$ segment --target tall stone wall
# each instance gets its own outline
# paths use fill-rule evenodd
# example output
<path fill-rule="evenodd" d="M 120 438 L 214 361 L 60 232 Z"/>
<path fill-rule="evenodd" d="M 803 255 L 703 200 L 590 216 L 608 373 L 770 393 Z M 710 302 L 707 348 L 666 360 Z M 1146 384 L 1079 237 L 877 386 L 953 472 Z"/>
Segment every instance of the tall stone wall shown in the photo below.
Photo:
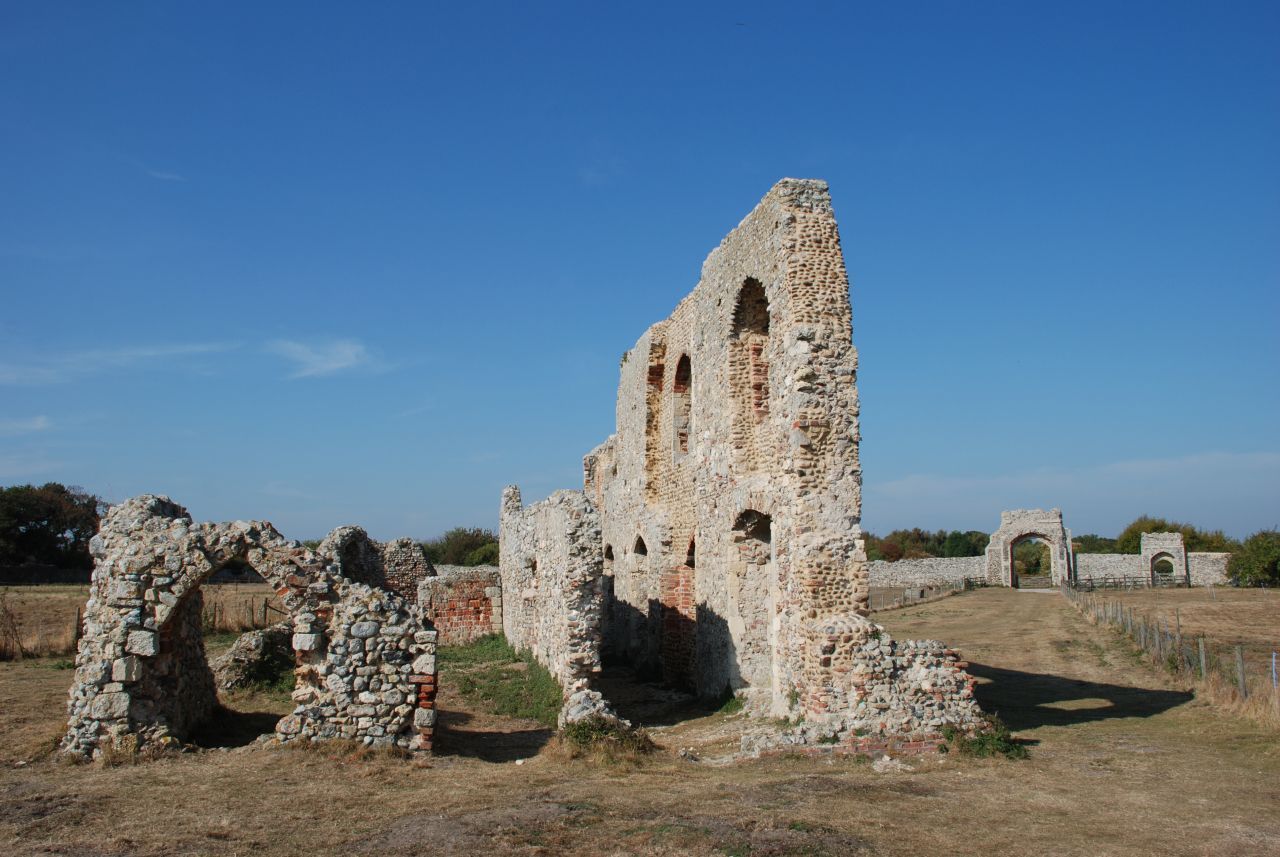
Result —
<path fill-rule="evenodd" d="M 464 644 L 488 635 L 503 632 L 503 619 L 501 578 L 499 568 L 494 566 L 463 567 L 459 566 L 435 566 L 436 576 L 424 578 L 418 585 L 418 603 L 437 631 L 439 645 Z"/>
<path fill-rule="evenodd" d="M 145 495 L 110 508 L 90 546 L 95 563 L 69 703 L 69 726 L 62 748 L 78 755 L 97 755 L 106 745 L 131 749 L 170 745 L 186 739 L 217 701 L 201 633 L 201 587 L 219 568 L 236 562 L 251 566 L 274 587 L 290 617 L 296 662 L 293 712 L 276 723 L 276 737 L 282 741 L 348 738 L 371 744 L 429 750 L 434 726 L 435 634 L 417 608 L 397 595 L 341 575 L 336 558 L 315 553 L 283 538 L 268 522 L 194 523 L 184 508 L 164 497 Z"/>
<path fill-rule="evenodd" d="M 561 718 L 576 719 L 588 712 L 584 696 L 599 704 L 599 695 L 590 684 L 601 668 L 603 590 L 599 516 L 583 492 L 560 490 L 541 502 L 524 509 L 518 487 L 510 486 L 503 491 L 500 522 L 500 562 L 502 589 L 502 627 L 507 640 L 515 649 L 528 651 L 554 675 L 564 689 L 567 704 Z"/>
<path fill-rule="evenodd" d="M 877 560 L 869 563 L 870 586 L 882 586 L 921 586 L 961 584 L 966 579 L 985 579 L 987 565 L 985 556 L 970 557 L 903 559 L 892 562 Z"/>
<path fill-rule="evenodd" d="M 852 729 L 925 729 L 912 703 L 914 683 L 956 687 L 955 696 L 939 696 L 943 721 L 970 725 L 976 713 L 963 671 L 944 658 L 935 658 L 938 676 L 882 652 L 883 631 L 868 620 L 868 573 L 860 521 L 861 510 L 856 349 L 852 345 L 849 288 L 838 231 L 825 182 L 786 179 L 778 183 L 705 260 L 700 281 L 667 318 L 649 327 L 622 359 L 614 434 L 584 457 L 584 493 L 599 511 L 602 535 L 595 549 L 603 564 L 607 644 L 613 654 L 673 683 L 687 684 L 709 699 L 733 690 L 754 713 L 838 720 Z M 864 718 L 861 705 L 874 696 L 876 706 L 901 706 L 905 720 Z M 841 680 L 848 686 L 837 698 L 828 691 Z M 512 567 L 503 559 L 504 587 Z"/>

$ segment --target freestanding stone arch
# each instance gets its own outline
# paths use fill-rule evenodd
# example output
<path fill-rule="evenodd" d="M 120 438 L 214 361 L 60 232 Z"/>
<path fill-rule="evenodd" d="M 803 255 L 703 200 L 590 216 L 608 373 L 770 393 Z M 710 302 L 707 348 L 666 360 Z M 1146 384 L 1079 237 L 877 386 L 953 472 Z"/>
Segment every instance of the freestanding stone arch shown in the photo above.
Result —
<path fill-rule="evenodd" d="M 275 736 L 282 741 L 346 738 L 377 746 L 429 749 L 434 725 L 436 634 L 417 606 L 391 592 L 342 576 L 339 559 L 312 552 L 284 538 L 267 522 L 194 523 L 185 509 L 165 497 L 143 495 L 111 508 L 91 544 L 95 565 L 69 705 L 70 721 L 62 749 L 81 755 L 96 755 L 107 745 L 130 750 L 178 743 L 213 710 L 217 700 L 201 634 L 202 584 L 228 563 L 247 563 L 272 585 L 290 616 L 297 664 L 293 712 L 278 722 Z"/>
<path fill-rule="evenodd" d="M 1012 549 L 1016 543 L 1029 537 L 1037 537 L 1049 544 L 1051 559 L 1051 580 L 1056 585 L 1073 580 L 1070 533 L 1064 528 L 1061 510 L 1056 508 L 1048 511 L 1038 509 L 1002 511 L 1000 527 L 991 536 L 986 552 L 986 578 L 990 585 L 1017 586 L 1012 566 Z"/>
<path fill-rule="evenodd" d="M 1141 533 L 1140 549 L 1142 573 L 1147 576 L 1150 583 L 1157 584 L 1161 582 L 1155 566 L 1162 559 L 1168 559 L 1174 568 L 1171 581 L 1189 585 L 1190 578 L 1188 561 L 1183 534 L 1177 531 L 1169 533 Z"/>

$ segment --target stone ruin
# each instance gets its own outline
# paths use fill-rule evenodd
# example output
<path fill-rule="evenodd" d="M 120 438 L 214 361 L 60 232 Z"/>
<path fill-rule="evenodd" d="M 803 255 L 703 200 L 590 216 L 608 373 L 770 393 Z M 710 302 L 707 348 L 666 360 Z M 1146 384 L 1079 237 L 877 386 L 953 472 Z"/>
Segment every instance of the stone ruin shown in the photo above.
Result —
<path fill-rule="evenodd" d="M 862 535 L 857 388 L 848 283 L 837 228 L 825 182 L 787 179 L 777 184 L 705 261 L 700 282 L 668 318 L 651 326 L 622 360 L 614 434 L 584 457 L 584 486 L 523 509 L 514 486 L 503 494 L 501 532 L 504 624 L 512 644 L 526 646 L 583 697 L 606 654 L 709 699 L 735 692 L 754 714 L 799 718 L 830 736 L 936 736 L 944 725 L 978 729 L 981 715 L 972 697 L 972 682 L 953 653 L 938 642 L 895 643 L 868 618 L 868 570 Z"/>
<path fill-rule="evenodd" d="M 1002 511 L 1000 527 L 992 534 L 984 555 L 972 557 L 935 557 L 871 562 L 871 584 L 879 586 L 959 586 L 971 581 L 991 586 L 1020 587 L 1019 576 L 1014 568 L 1013 551 L 1018 544 L 1029 539 L 1036 539 L 1048 545 L 1050 550 L 1050 582 L 1053 586 L 1086 582 L 1124 579 L 1130 583 L 1143 581 L 1152 585 L 1176 583 L 1191 586 L 1227 584 L 1228 552 L 1186 552 L 1182 533 L 1142 533 L 1139 554 L 1093 553 L 1076 553 L 1072 546 L 1071 531 L 1065 527 L 1061 509 L 1023 509 Z M 1162 576 L 1159 565 L 1163 559 L 1171 564 L 1168 573 Z"/>
<path fill-rule="evenodd" d="M 186 510 L 166 498 L 144 495 L 110 508 L 90 546 L 95 562 L 69 703 L 70 720 L 63 750 L 94 757 L 108 747 L 133 751 L 177 745 L 213 713 L 218 697 L 202 640 L 202 584 L 227 565 L 247 564 L 273 586 L 289 615 L 295 667 L 294 711 L 277 722 L 274 736 L 282 742 L 344 738 L 370 745 L 430 750 L 435 725 L 436 633 L 419 608 L 400 595 L 360 578 L 385 573 L 388 553 L 355 527 L 336 531 L 314 552 L 284 538 L 267 522 L 194 523 Z"/>

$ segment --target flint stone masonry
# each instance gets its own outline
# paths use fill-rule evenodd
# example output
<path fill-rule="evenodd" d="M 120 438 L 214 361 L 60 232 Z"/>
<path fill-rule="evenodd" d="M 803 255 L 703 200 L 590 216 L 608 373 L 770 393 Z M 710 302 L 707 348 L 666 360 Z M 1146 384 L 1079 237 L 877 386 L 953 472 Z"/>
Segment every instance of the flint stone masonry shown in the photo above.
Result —
<path fill-rule="evenodd" d="M 600 672 L 603 598 L 599 516 L 583 492 L 559 491 L 539 503 L 524 509 L 518 487 L 510 485 L 503 491 L 500 522 L 500 556 L 503 630 L 509 643 L 516 649 L 529 652 L 552 673 L 564 689 L 565 703 L 560 716 L 562 724 L 596 714 L 614 717 L 598 692 L 591 687 L 593 678 Z"/>
<path fill-rule="evenodd" d="M 1221 585 L 1228 583 L 1227 565 L 1231 554 L 1212 552 L 1186 552 L 1183 534 L 1177 532 L 1167 533 L 1142 533 L 1139 554 L 1077 554 L 1075 558 L 1075 580 L 1080 581 L 1100 581 L 1110 578 L 1143 578 L 1152 582 L 1159 582 L 1162 578 L 1157 569 L 1157 564 L 1162 560 L 1169 560 L 1174 570 L 1167 580 L 1192 586 Z"/>
<path fill-rule="evenodd" d="M 1029 538 L 1038 538 L 1049 545 L 1051 561 L 1051 578 L 1054 586 L 1072 580 L 1072 551 L 1070 533 L 1064 526 L 1061 510 L 1022 509 L 1001 512 L 1001 525 L 990 539 L 986 552 L 986 581 L 992 585 L 1017 586 L 1017 576 L 1013 566 L 1013 549 L 1017 543 Z"/>
<path fill-rule="evenodd" d="M 972 729 L 979 718 L 967 674 L 930 647 L 897 649 L 868 618 L 868 575 L 860 518 L 858 404 L 848 282 L 826 182 L 784 178 L 705 261 L 700 282 L 667 319 L 651 326 L 622 360 L 614 434 L 584 457 L 584 496 L 562 492 L 523 511 L 514 488 L 503 495 L 502 565 L 505 627 L 513 642 L 533 640 L 557 663 L 572 640 L 586 666 L 597 663 L 601 608 L 607 646 L 614 655 L 712 699 L 734 690 L 754 714 L 802 715 L 833 730 L 928 734 L 946 723 Z M 539 602 L 541 580 L 558 582 L 575 576 L 580 608 L 528 611 L 523 605 Z M 551 516 L 567 503 L 582 519 L 598 517 L 599 534 L 578 527 L 570 539 Z M 577 575 L 563 573 L 567 553 L 583 564 Z"/>
<path fill-rule="evenodd" d="M 343 526 L 330 533 L 317 549 L 317 553 L 335 559 L 340 573 L 350 579 L 394 592 L 411 603 L 416 602 L 419 582 L 435 573 L 421 545 L 408 538 L 403 538 L 384 543 L 373 541 L 361 527 Z"/>
<path fill-rule="evenodd" d="M 310 551 L 282 537 L 269 523 L 240 521 L 224 524 L 194 523 L 186 510 L 164 497 L 144 495 L 110 508 L 90 546 L 95 562 L 69 702 L 69 725 L 62 749 L 83 756 L 97 755 L 106 747 L 137 749 L 177 744 L 210 714 L 216 702 L 215 678 L 206 660 L 201 630 L 202 585 L 220 568 L 233 563 L 250 565 L 274 587 L 290 617 L 291 641 L 309 644 L 295 649 L 295 709 L 276 724 L 276 738 L 282 742 L 344 738 L 375 745 L 430 750 L 433 728 L 416 726 L 417 709 L 434 710 L 436 635 L 417 607 L 396 594 L 341 575 L 338 557 Z"/>
<path fill-rule="evenodd" d="M 870 582 L 871 586 L 924 586 L 960 584 L 966 579 L 986 579 L 986 556 L 969 557 L 904 559 L 891 562 L 880 560 L 869 562 Z"/>
<path fill-rule="evenodd" d="M 464 644 L 488 635 L 503 632 L 502 584 L 499 568 L 495 566 L 481 566 L 471 567 L 439 565 L 434 567 L 437 576 L 424 578 L 418 585 L 418 603 L 437 631 L 439 645 Z"/>
<path fill-rule="evenodd" d="M 1231 554 L 1224 552 L 1188 552 L 1187 557 L 1190 586 L 1224 585 L 1228 583 L 1228 564 Z"/>

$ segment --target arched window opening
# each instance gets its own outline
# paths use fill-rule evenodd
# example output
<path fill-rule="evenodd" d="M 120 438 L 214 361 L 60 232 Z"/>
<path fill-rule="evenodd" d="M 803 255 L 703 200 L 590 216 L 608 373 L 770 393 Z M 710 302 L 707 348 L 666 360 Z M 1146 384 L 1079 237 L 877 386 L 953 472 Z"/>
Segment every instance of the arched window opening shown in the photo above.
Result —
<path fill-rule="evenodd" d="M 771 323 L 769 302 L 763 285 L 756 278 L 747 278 L 742 285 L 734 308 L 729 345 L 729 377 L 732 400 L 732 422 L 733 442 L 747 471 L 755 471 L 761 463 L 763 439 L 758 436 L 758 429 L 769 412 L 769 344 Z"/>
<path fill-rule="evenodd" d="M 769 336 L 770 316 L 768 300 L 763 286 L 760 281 L 754 278 L 747 278 L 740 291 L 734 314 L 733 335 L 740 338 L 745 334 L 753 333 L 764 336 Z"/>
<path fill-rule="evenodd" d="M 673 448 L 676 458 L 688 452 L 691 427 L 691 362 L 688 354 L 683 354 L 678 361 L 673 381 L 672 391 L 673 419 Z"/>
<path fill-rule="evenodd" d="M 647 547 L 642 537 L 638 536 L 634 544 L 633 553 L 640 556 L 647 556 Z"/>
<path fill-rule="evenodd" d="M 774 655 L 776 645 L 775 606 L 779 597 L 773 560 L 771 516 L 755 510 L 746 510 L 738 516 L 733 526 L 732 539 L 733 552 L 730 557 L 731 574 L 728 580 L 728 609 L 735 660 L 730 665 L 730 684 L 735 689 L 747 687 L 763 690 L 772 688 Z"/>
<path fill-rule="evenodd" d="M 691 538 L 689 543 L 685 560 L 685 565 L 691 568 L 696 568 L 696 554 L 695 539 Z"/>

